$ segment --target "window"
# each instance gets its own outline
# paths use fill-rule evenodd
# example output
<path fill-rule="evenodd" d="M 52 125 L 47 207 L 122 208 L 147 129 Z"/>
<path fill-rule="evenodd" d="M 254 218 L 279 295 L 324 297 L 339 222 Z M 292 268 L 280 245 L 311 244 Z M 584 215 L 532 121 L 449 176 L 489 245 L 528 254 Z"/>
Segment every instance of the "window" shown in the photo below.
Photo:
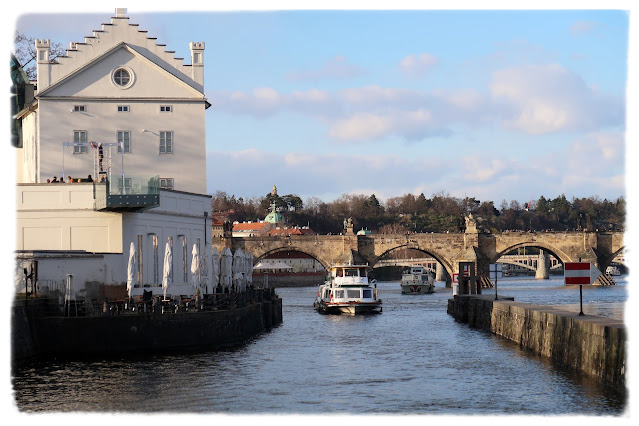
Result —
<path fill-rule="evenodd" d="M 131 151 L 131 132 L 129 131 L 118 131 L 117 134 L 117 140 L 119 145 L 117 149 L 117 153 L 122 153 L 122 146 L 124 149 L 124 153 L 130 153 Z"/>
<path fill-rule="evenodd" d="M 160 131 L 160 152 L 161 154 L 166 153 L 173 153 L 173 132 L 171 131 Z"/>
<path fill-rule="evenodd" d="M 358 270 L 356 269 L 346 269 L 345 272 L 345 276 L 350 277 L 357 277 L 358 275 Z"/>
<path fill-rule="evenodd" d="M 159 181 L 159 185 L 161 189 L 174 189 L 174 179 L 172 178 L 160 178 Z"/>
<path fill-rule="evenodd" d="M 117 111 L 120 112 L 129 112 L 129 106 L 127 105 L 118 105 L 117 107 Z"/>
<path fill-rule="evenodd" d="M 344 298 L 344 290 L 335 290 L 335 297 L 338 298 Z"/>
<path fill-rule="evenodd" d="M 186 283 L 188 282 L 188 263 L 187 238 L 183 236 L 182 245 L 182 249 L 183 271 L 183 282 Z"/>
<path fill-rule="evenodd" d="M 360 296 L 360 290 L 358 289 L 350 289 L 345 291 L 348 298 L 359 298 Z"/>
<path fill-rule="evenodd" d="M 74 141 L 73 139 L 74 144 L 82 143 L 86 145 L 73 145 L 73 154 L 87 153 L 88 149 L 86 144 L 87 142 L 87 131 L 81 130 L 75 130 L 74 133 Z"/>
<path fill-rule="evenodd" d="M 173 269 L 174 271 L 173 262 L 173 256 L 171 256 L 171 264 L 169 277 L 172 282 L 173 280 Z M 174 237 L 170 236 L 168 238 L 169 247 L 170 245 L 171 252 L 173 252 L 173 238 Z"/>
<path fill-rule="evenodd" d="M 160 111 L 163 112 L 172 112 L 172 106 L 170 105 L 163 105 L 161 106 L 160 107 Z"/>
<path fill-rule="evenodd" d="M 159 252 L 158 235 L 152 235 L 153 258 L 153 284 L 160 284 L 159 277 Z"/>
<path fill-rule="evenodd" d="M 123 68 L 119 68 L 114 72 L 113 76 L 113 80 L 115 84 L 121 87 L 126 87 L 130 84 L 131 80 L 131 75 L 128 70 L 127 70 Z"/>
<path fill-rule="evenodd" d="M 196 238 L 196 244 L 198 253 L 202 253 L 201 247 L 200 244 L 200 238 Z M 202 280 L 201 279 L 201 269 L 198 264 L 197 272 L 198 274 L 198 281 Z M 200 257 L 199 257 L 200 259 L 202 258 Z"/>
<path fill-rule="evenodd" d="M 143 235 L 138 234 L 140 235 L 137 235 L 137 242 L 138 246 L 137 257 L 138 257 L 137 262 L 137 282 L 142 284 L 143 282 Z"/>
<path fill-rule="evenodd" d="M 118 179 L 118 190 L 120 194 L 130 194 L 131 186 L 131 178 L 124 178 L 124 188 L 123 186 L 123 182 L 121 177 L 119 178 Z"/>
<path fill-rule="evenodd" d="M 73 108 L 73 112 L 85 112 L 86 110 L 86 106 L 84 105 L 74 105 Z"/>
<path fill-rule="evenodd" d="M 364 289 L 362 290 L 363 296 L 363 298 L 372 298 L 372 290 L 370 289 Z"/>

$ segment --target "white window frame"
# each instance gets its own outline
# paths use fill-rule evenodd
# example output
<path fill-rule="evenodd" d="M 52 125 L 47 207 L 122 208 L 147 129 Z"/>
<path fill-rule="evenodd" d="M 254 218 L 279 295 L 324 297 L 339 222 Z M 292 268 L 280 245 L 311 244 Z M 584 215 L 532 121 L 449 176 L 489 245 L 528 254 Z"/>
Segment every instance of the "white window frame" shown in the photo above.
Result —
<path fill-rule="evenodd" d="M 160 189 L 166 189 L 173 190 L 174 188 L 174 178 L 160 178 L 159 181 L 159 185 Z"/>
<path fill-rule="evenodd" d="M 137 237 L 138 246 L 137 261 L 137 282 L 141 284 L 143 284 L 143 244 L 144 238 L 142 234 L 138 234 Z"/>
<path fill-rule="evenodd" d="M 74 134 L 73 141 L 75 143 L 87 143 L 88 139 L 88 132 L 85 130 L 74 130 Z M 88 153 L 88 145 L 73 145 L 73 154 L 84 154 Z"/>
<path fill-rule="evenodd" d="M 113 70 L 111 74 L 111 80 L 115 87 L 122 89 L 126 89 L 132 86 L 135 80 L 135 75 L 132 69 L 128 68 L 130 67 L 121 66 Z M 128 75 L 128 80 L 123 85 L 121 80 L 122 78 L 121 73 L 125 71 Z"/>
<path fill-rule="evenodd" d="M 87 110 L 87 106 L 85 105 L 74 105 L 72 111 L 73 112 L 86 112 Z"/>
<path fill-rule="evenodd" d="M 128 147 L 125 139 L 124 143 L 124 153 L 131 153 L 131 131 L 121 130 L 117 131 L 116 136 L 119 145 L 121 141 L 121 137 L 123 139 L 125 135 L 128 135 Z M 118 153 L 122 153 L 122 149 L 118 144 L 117 151 Z"/>
<path fill-rule="evenodd" d="M 187 237 L 185 236 L 182 240 L 182 249 L 183 277 L 184 283 L 188 283 L 188 248 Z"/>
<path fill-rule="evenodd" d="M 130 106 L 128 105 L 117 105 L 117 112 L 129 112 L 130 110 Z"/>
<path fill-rule="evenodd" d="M 174 154 L 174 131 L 160 131 L 159 152 L 161 154 Z M 167 144 L 167 135 L 171 136 L 169 137 L 169 144 Z"/>
<path fill-rule="evenodd" d="M 173 110 L 172 105 L 160 105 L 160 112 L 168 113 L 173 112 Z"/>
<path fill-rule="evenodd" d="M 152 284 L 160 284 L 159 271 L 159 239 L 157 235 L 152 235 L 153 261 L 153 280 Z"/>

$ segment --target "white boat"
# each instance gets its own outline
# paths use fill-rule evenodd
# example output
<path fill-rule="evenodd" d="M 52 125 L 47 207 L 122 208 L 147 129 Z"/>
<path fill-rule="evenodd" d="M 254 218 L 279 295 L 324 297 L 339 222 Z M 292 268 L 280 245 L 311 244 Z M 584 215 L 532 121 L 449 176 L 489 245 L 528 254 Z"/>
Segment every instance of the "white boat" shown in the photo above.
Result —
<path fill-rule="evenodd" d="M 330 274 L 325 283 L 319 286 L 317 296 L 314 303 L 314 307 L 318 312 L 327 314 L 331 313 L 353 315 L 376 313 L 382 313 L 382 300 L 378 298 L 375 279 L 369 283 L 367 272 L 369 268 L 366 264 L 349 264 L 331 265 Z"/>
<path fill-rule="evenodd" d="M 621 273 L 618 267 L 613 265 L 606 267 L 606 274 L 613 276 L 617 276 L 621 275 Z"/>
<path fill-rule="evenodd" d="M 417 266 L 419 267 L 411 267 L 410 270 L 402 275 L 401 286 L 402 294 L 426 294 L 433 293 L 435 288 L 433 275 L 425 271 L 423 267 Z"/>

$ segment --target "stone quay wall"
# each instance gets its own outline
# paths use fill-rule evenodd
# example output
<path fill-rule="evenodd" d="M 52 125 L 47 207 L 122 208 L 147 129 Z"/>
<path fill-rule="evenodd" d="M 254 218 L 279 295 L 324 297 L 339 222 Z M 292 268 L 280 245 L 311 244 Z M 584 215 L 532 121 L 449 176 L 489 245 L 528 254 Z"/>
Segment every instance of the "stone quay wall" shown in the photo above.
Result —
<path fill-rule="evenodd" d="M 494 300 L 494 296 L 480 295 L 458 295 L 448 300 L 447 312 L 457 320 L 487 331 L 517 343 L 523 348 L 550 359 L 577 372 L 619 389 L 625 389 L 626 329 L 622 321 L 589 315 L 581 316 L 575 313 L 552 307 L 520 303 L 509 300 Z"/>
<path fill-rule="evenodd" d="M 37 356 L 79 356 L 97 354 L 116 354 L 151 351 L 197 348 L 214 348 L 239 344 L 282 322 L 282 301 L 279 297 L 255 303 L 226 310 L 170 313 L 166 314 L 151 313 L 135 315 L 124 315 L 69 317 L 47 315 L 41 303 L 30 301 L 26 304 L 21 302 L 15 303 L 12 309 L 12 361 L 18 364 Z"/>

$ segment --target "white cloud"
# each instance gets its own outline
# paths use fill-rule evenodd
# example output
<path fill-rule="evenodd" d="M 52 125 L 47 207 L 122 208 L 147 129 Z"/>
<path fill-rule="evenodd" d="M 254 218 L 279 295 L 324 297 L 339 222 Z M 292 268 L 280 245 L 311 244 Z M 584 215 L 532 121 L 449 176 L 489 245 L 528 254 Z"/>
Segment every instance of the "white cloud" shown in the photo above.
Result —
<path fill-rule="evenodd" d="M 397 136 L 409 142 L 419 141 L 427 138 L 444 136 L 475 126 L 500 125 L 506 129 L 534 135 L 572 131 L 588 132 L 609 127 L 625 125 L 623 98 L 600 93 L 597 89 L 589 86 L 576 74 L 557 64 L 539 66 L 511 67 L 494 72 L 488 92 L 469 88 L 425 91 L 413 89 L 383 87 L 375 85 L 342 89 L 337 91 L 314 89 L 284 93 L 270 87 L 257 88 L 251 92 L 215 92 L 208 95 L 214 109 L 234 114 L 245 114 L 258 118 L 267 118 L 282 112 L 291 112 L 314 117 L 327 126 L 326 135 L 341 143 L 381 140 Z"/>
<path fill-rule="evenodd" d="M 390 117 L 372 114 L 358 114 L 346 119 L 339 120 L 334 123 L 329 132 L 329 135 L 334 138 L 340 140 L 360 141 L 372 139 L 377 139 L 387 134 L 393 127 L 394 120 Z"/>
<path fill-rule="evenodd" d="M 578 76 L 557 64 L 541 66 L 530 66 L 511 68 L 495 71 L 490 89 L 494 100 L 501 105 L 504 116 L 502 123 L 506 128 L 519 130 L 531 134 L 542 134 L 552 132 L 572 130 L 592 130 L 605 126 L 623 124 L 623 105 L 622 100 L 605 95 L 590 87 Z"/>
<path fill-rule="evenodd" d="M 337 55 L 317 69 L 292 72 L 288 74 L 287 78 L 291 81 L 304 81 L 317 82 L 323 80 L 333 79 L 343 80 L 358 77 L 364 74 L 363 68 L 355 64 L 349 63 L 346 57 Z"/>
<path fill-rule="evenodd" d="M 593 32 L 593 31 L 597 30 L 598 26 L 597 22 L 589 21 L 579 20 L 570 26 L 570 32 L 572 36 L 577 36 Z"/>
<path fill-rule="evenodd" d="M 404 74 L 410 77 L 422 77 L 424 76 L 439 63 L 439 59 L 435 56 L 428 53 L 422 53 L 418 55 L 413 54 L 405 56 L 399 63 L 400 68 Z"/>

